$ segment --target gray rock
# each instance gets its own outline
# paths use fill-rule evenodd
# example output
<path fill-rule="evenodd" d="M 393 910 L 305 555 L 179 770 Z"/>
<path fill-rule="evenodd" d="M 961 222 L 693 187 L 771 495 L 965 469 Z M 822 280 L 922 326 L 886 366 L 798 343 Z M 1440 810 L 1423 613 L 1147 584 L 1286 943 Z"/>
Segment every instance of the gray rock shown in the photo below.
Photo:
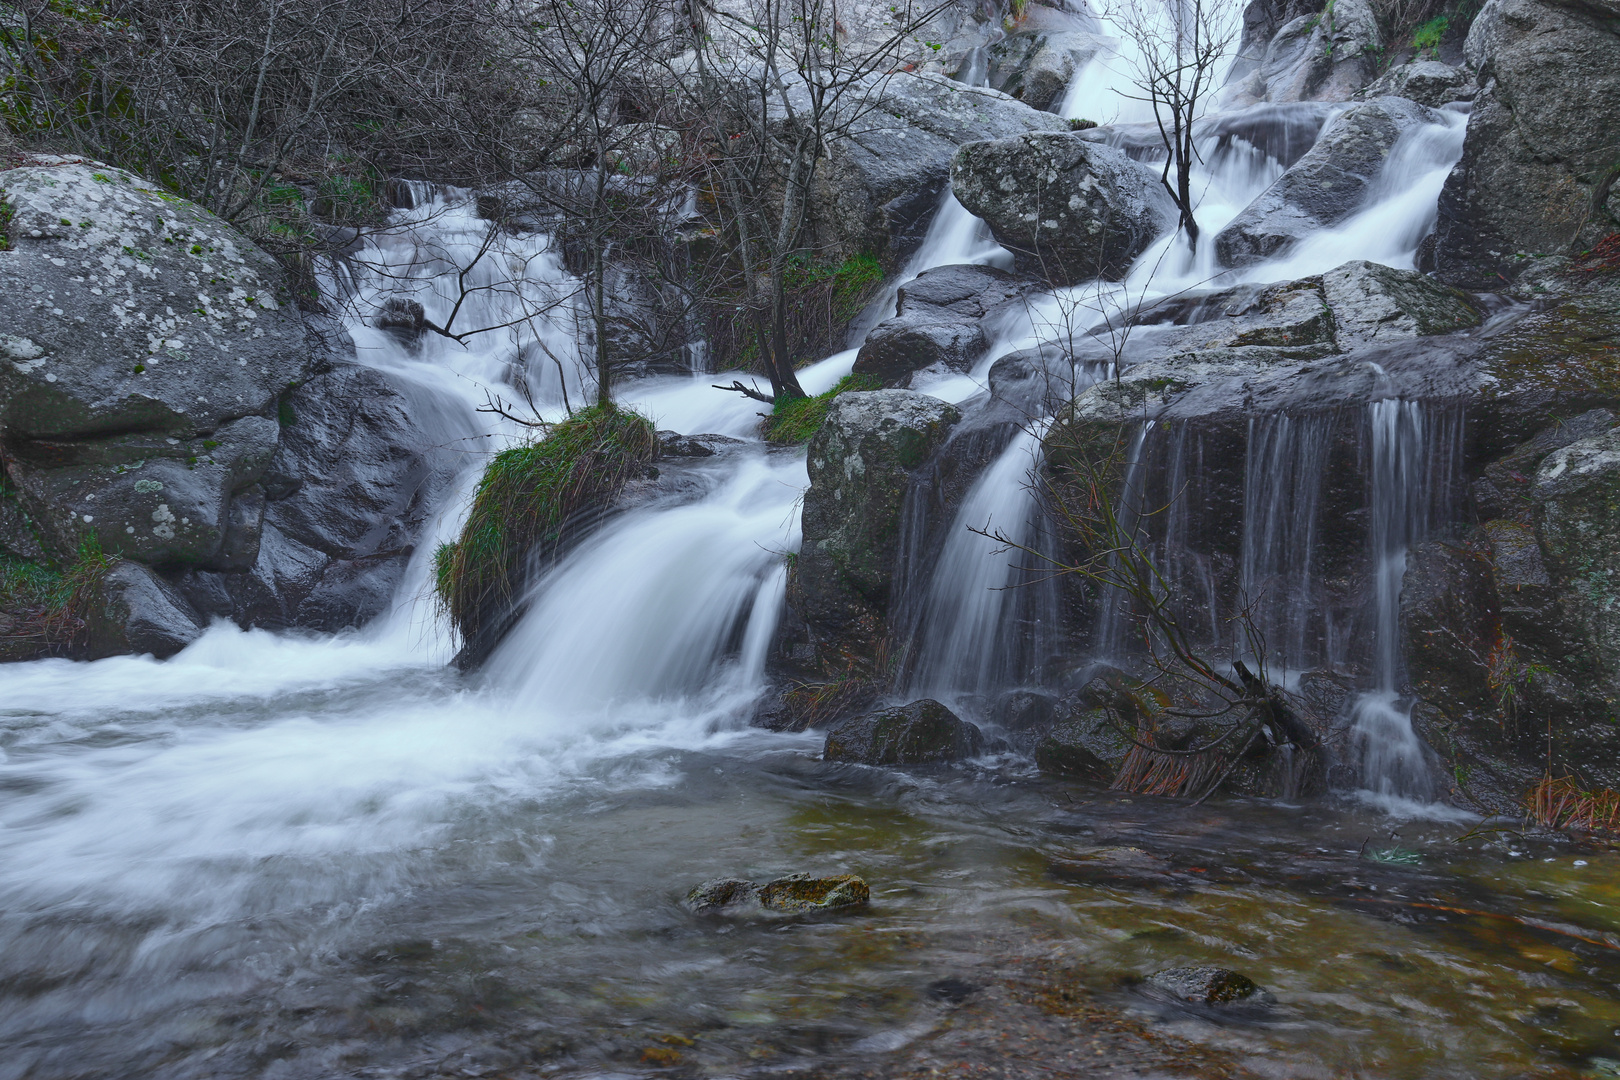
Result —
<path fill-rule="evenodd" d="M 1449 333 L 1481 324 L 1483 315 L 1466 295 L 1418 272 L 1398 270 L 1365 261 L 1353 261 L 1322 274 L 1322 286 L 1332 312 L 1335 337 L 1340 347 L 1346 350 L 1421 336 Z"/>
<path fill-rule="evenodd" d="M 10 471 L 54 556 L 70 558 L 86 535 L 94 535 L 104 551 L 160 567 L 196 566 L 230 570 L 250 563 L 264 502 L 261 495 L 247 495 L 239 507 L 233 497 L 258 482 L 278 444 L 277 423 L 255 415 L 227 423 L 211 435 L 180 439 L 147 433 L 92 439 L 33 439 L 17 446 Z M 234 529 L 233 553 L 225 554 L 226 535 Z"/>
<path fill-rule="evenodd" d="M 709 913 L 731 908 L 756 904 L 759 887 L 756 883 L 742 879 L 719 878 L 704 882 L 691 889 L 685 899 L 687 906 L 696 913 Z"/>
<path fill-rule="evenodd" d="M 938 366 L 966 372 L 990 346 L 984 320 L 1027 292 L 1027 286 L 1006 272 L 987 266 L 948 266 L 927 270 L 898 291 L 897 315 L 875 326 L 862 344 L 852 371 L 879 377 L 888 388 L 906 383 L 916 371 Z"/>
<path fill-rule="evenodd" d="M 1350 107 L 1325 128 L 1314 147 L 1213 238 L 1219 260 L 1226 266 L 1245 266 L 1282 252 L 1309 233 L 1339 223 L 1357 211 L 1399 137 L 1416 126 L 1435 119 L 1431 111 L 1406 99 L 1384 97 Z"/>
<path fill-rule="evenodd" d="M 19 559 L 38 562 L 46 560 L 48 556 L 38 534 L 38 527 L 32 517 L 17 499 L 7 490 L 0 490 L 0 553 Z"/>
<path fill-rule="evenodd" d="M 901 390 L 844 393 L 833 400 L 824 422 L 808 445 L 809 484 L 802 505 L 803 539 L 800 553 L 789 569 L 789 599 L 808 629 L 819 663 L 840 670 L 849 657 L 873 657 L 887 632 L 887 616 L 900 536 L 903 508 L 915 473 L 934 455 L 961 416 L 955 407 L 930 396 Z"/>
<path fill-rule="evenodd" d="M 402 297 L 391 297 L 382 304 L 375 318 L 375 325 L 407 347 L 417 347 L 425 331 L 425 310 L 419 302 Z"/>
<path fill-rule="evenodd" d="M 84 659 L 130 654 L 149 654 L 161 659 L 174 655 L 202 634 L 201 620 L 177 591 L 150 568 L 124 559 L 109 570 L 102 580 L 86 621 Z"/>
<path fill-rule="evenodd" d="M 901 707 L 889 708 L 840 722 L 829 730 L 823 752 L 824 760 L 874 765 L 936 764 L 959 760 L 979 754 L 983 747 L 982 735 L 976 726 L 961 720 L 938 701 L 923 699 Z"/>
<path fill-rule="evenodd" d="M 1537 0 L 1490 0 L 1473 22 L 1466 45 L 1469 63 L 1477 68 L 1482 89 L 1470 117 L 1462 157 L 1443 188 L 1436 231 L 1436 265 L 1443 278 L 1465 287 L 1488 288 L 1512 279 L 1525 261 L 1520 255 L 1562 254 L 1583 250 L 1620 227 L 1620 184 L 1615 183 L 1620 150 L 1620 38 L 1600 4 L 1544 3 Z"/>
<path fill-rule="evenodd" d="M 1170 201 L 1155 177 L 1120 151 L 1068 133 L 1043 133 L 1010 139 L 970 143 L 957 152 L 950 171 L 953 191 L 965 207 L 986 221 L 999 242 L 1013 250 L 1021 267 L 1057 285 L 1103 277 L 1122 278 L 1133 260 L 1174 220 Z"/>
<path fill-rule="evenodd" d="M 1432 108 L 1437 108 L 1450 102 L 1472 100 L 1478 89 L 1472 76 L 1462 69 L 1434 60 L 1416 60 L 1393 68 L 1367 86 L 1358 96 L 1369 98 L 1392 96 L 1404 98 Z"/>
<path fill-rule="evenodd" d="M 0 253 L 0 422 L 9 440 L 93 436 L 146 430 L 186 438 L 216 431 L 232 419 L 265 411 L 278 393 L 306 374 L 310 359 L 303 326 L 276 263 L 223 221 L 116 168 L 58 159 L 56 163 L 27 165 L 0 173 L 0 183 L 13 210 L 13 250 Z"/>
<path fill-rule="evenodd" d="M 1058 31 L 1035 30 L 1012 33 L 988 49 L 988 84 L 1038 110 L 1053 110 L 1062 103 L 1066 90 L 1076 71 L 1094 58 L 1106 45 L 1095 35 L 1078 31 Z"/>
<path fill-rule="evenodd" d="M 1336 0 L 1331 4 L 1252 4 L 1246 16 L 1246 34 L 1229 75 L 1224 104 L 1239 107 L 1260 102 L 1346 101 L 1376 75 L 1375 57 L 1382 45 L 1377 16 L 1369 0 Z M 1258 18 L 1251 18 L 1258 8 L 1270 8 Z M 1279 25 L 1274 20 L 1280 15 L 1287 19 Z M 1268 39 L 1263 33 L 1275 26 Z"/>
<path fill-rule="evenodd" d="M 1119 729 L 1116 722 L 1102 709 L 1093 709 L 1080 712 L 1055 725 L 1036 745 L 1034 755 L 1037 766 L 1044 772 L 1056 775 L 1077 777 L 1103 784 L 1111 782 L 1132 746 L 1129 737 Z"/>
<path fill-rule="evenodd" d="M 849 253 L 869 252 L 896 266 L 920 243 L 948 179 L 952 157 L 962 143 L 988 138 L 1004 138 L 1032 131 L 1066 131 L 1067 122 L 988 87 L 972 87 L 934 74 L 896 73 L 873 78 L 876 105 L 851 124 L 850 137 L 831 155 L 824 173 L 825 182 L 815 193 L 812 211 L 820 227 L 827 230 L 827 247 Z"/>
<path fill-rule="evenodd" d="M 1189 1003 L 1217 1005 L 1252 999 L 1265 993 L 1251 980 L 1242 974 L 1225 969 L 1210 967 L 1188 967 L 1163 970 L 1147 977 L 1150 983 Z"/>

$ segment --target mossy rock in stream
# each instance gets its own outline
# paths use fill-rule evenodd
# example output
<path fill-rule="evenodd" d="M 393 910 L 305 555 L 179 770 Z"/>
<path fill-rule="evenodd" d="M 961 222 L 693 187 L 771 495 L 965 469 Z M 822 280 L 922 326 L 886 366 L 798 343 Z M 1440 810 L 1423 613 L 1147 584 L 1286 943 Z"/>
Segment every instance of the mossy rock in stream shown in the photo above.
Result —
<path fill-rule="evenodd" d="M 823 752 L 824 760 L 876 765 L 938 764 L 974 756 L 982 752 L 984 740 L 978 727 L 962 720 L 937 701 L 923 699 L 901 707 L 889 708 L 840 722 L 828 732 Z"/>
<path fill-rule="evenodd" d="M 661 452 L 653 423 L 643 416 L 608 404 L 589 407 L 552 426 L 542 438 L 498 453 L 487 466 L 459 539 L 436 550 L 436 595 L 466 644 L 464 656 L 474 662 L 486 655 L 509 625 L 514 603 L 533 572 L 583 534 L 630 480 L 645 474 Z"/>
<path fill-rule="evenodd" d="M 1269 996 L 1249 978 L 1237 972 L 1215 967 L 1189 967 L 1163 970 L 1148 977 L 1149 983 L 1183 1001 L 1194 1004 L 1221 1005 L 1244 1001 L 1265 1002 Z"/>
<path fill-rule="evenodd" d="M 710 880 L 693 888 L 686 897 L 686 905 L 697 914 L 722 914 L 761 910 L 782 914 L 804 914 L 846 910 L 868 904 L 871 890 L 864 879 L 848 874 L 819 877 L 806 873 L 796 873 L 775 879 L 762 885 L 742 879 L 724 878 Z"/>

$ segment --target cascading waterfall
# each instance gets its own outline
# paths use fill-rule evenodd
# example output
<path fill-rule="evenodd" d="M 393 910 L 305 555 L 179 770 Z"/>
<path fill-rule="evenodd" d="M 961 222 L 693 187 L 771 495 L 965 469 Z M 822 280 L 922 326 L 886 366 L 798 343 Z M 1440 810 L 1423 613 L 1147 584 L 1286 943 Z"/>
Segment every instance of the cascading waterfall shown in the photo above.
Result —
<path fill-rule="evenodd" d="M 1427 519 L 1430 474 L 1429 447 L 1423 407 L 1419 402 L 1388 398 L 1372 402 L 1368 411 L 1370 431 L 1370 503 L 1369 556 L 1372 563 L 1374 620 L 1372 653 L 1375 687 L 1360 697 L 1353 710 L 1354 733 L 1361 755 L 1362 782 L 1376 795 L 1424 801 L 1433 797 L 1433 787 L 1420 741 L 1412 727 L 1409 704 L 1400 701 L 1398 690 L 1401 672 L 1400 599 L 1409 547 L 1422 538 Z"/>

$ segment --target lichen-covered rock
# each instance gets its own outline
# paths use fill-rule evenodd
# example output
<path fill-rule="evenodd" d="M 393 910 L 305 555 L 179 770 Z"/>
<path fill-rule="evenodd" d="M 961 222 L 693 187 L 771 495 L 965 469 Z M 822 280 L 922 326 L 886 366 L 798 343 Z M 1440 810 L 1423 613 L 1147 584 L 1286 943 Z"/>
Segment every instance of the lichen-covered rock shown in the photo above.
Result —
<path fill-rule="evenodd" d="M 871 890 L 866 881 L 855 875 L 846 874 L 827 877 L 817 877 L 807 873 L 798 873 L 775 879 L 760 887 L 757 894 L 758 902 L 768 911 L 792 914 L 799 914 L 843 910 L 868 904 Z"/>
<path fill-rule="evenodd" d="M 0 172 L 0 189 L 12 211 L 12 250 L 0 252 L 0 423 L 10 439 L 89 438 L 139 431 L 160 432 L 184 439 L 213 432 L 232 419 L 264 411 L 279 393 L 306 374 L 310 355 L 301 320 L 276 263 L 222 220 L 121 170 L 76 160 L 48 160 Z"/>
<path fill-rule="evenodd" d="M 1054 110 L 1062 103 L 1064 95 L 1076 71 L 1089 62 L 1106 47 L 1105 42 L 1094 35 L 1079 31 L 1053 31 L 1038 29 L 1013 33 L 988 49 L 988 84 L 1038 110 Z"/>
<path fill-rule="evenodd" d="M 1435 60 L 1417 60 L 1394 67 L 1369 85 L 1358 95 L 1369 98 L 1387 96 L 1402 97 L 1435 109 L 1450 102 L 1472 99 L 1477 89 L 1474 80 L 1467 71 Z"/>
<path fill-rule="evenodd" d="M 962 720 L 936 700 L 924 699 L 903 706 L 879 710 L 867 715 L 846 719 L 829 730 L 823 752 L 825 760 L 872 765 L 938 764 L 975 756 L 983 749 L 982 735 L 976 726 Z"/>
<path fill-rule="evenodd" d="M 1149 975 L 1148 982 L 1186 1002 L 1209 1005 L 1220 1005 L 1249 1000 L 1265 993 L 1250 978 L 1231 970 L 1212 967 L 1187 967 L 1168 969 Z"/>
<path fill-rule="evenodd" d="M 1021 267 L 1055 284 L 1124 276 L 1132 261 L 1174 222 L 1173 208 L 1156 177 L 1118 150 L 1068 133 L 1039 133 L 1016 138 L 968 143 L 958 151 L 951 165 L 951 187 L 962 205 L 986 221 L 998 241 L 1013 251 Z"/>
<path fill-rule="evenodd" d="M 856 373 L 874 375 L 888 387 L 903 385 L 917 371 L 939 366 L 965 371 L 990 347 L 984 320 L 1002 307 L 1020 298 L 1028 287 L 1010 274 L 993 267 L 962 265 L 929 269 L 898 290 L 897 315 L 877 325 L 864 340 L 852 370 Z"/>
<path fill-rule="evenodd" d="M 1614 31 L 1614 15 L 1597 3 L 1490 0 L 1473 20 L 1465 51 L 1483 86 L 1469 120 L 1462 156 L 1441 193 L 1436 231 L 1436 266 L 1443 277 L 1465 287 L 1496 288 L 1525 264 L 1522 254 L 1558 254 L 1581 250 L 1620 228 L 1620 136 L 1620 35 Z"/>
<path fill-rule="evenodd" d="M 759 887 L 756 883 L 742 879 L 720 878 L 704 882 L 690 890 L 685 899 L 687 906 L 695 912 L 702 913 L 715 912 L 726 908 L 757 904 Z"/>
<path fill-rule="evenodd" d="M 1354 105 L 1328 124 L 1313 147 L 1213 238 L 1217 255 L 1223 266 L 1242 267 L 1282 252 L 1309 233 L 1336 224 L 1351 216 L 1360 206 L 1399 137 L 1414 126 L 1436 119 L 1431 110 L 1403 98 L 1385 97 Z"/>
<path fill-rule="evenodd" d="M 1259 102 L 1346 101 L 1377 74 L 1375 56 L 1383 51 L 1376 12 L 1367 0 L 1335 0 L 1331 4 L 1283 2 L 1251 3 L 1245 13 L 1245 34 L 1230 71 L 1223 103 L 1234 108 Z"/>
<path fill-rule="evenodd" d="M 900 537 L 903 510 L 915 473 L 931 459 L 960 418 L 960 411 L 939 399 L 903 390 L 843 393 L 832 400 L 826 419 L 808 446 L 809 485 L 804 496 L 802 549 L 790 568 L 789 599 L 808 629 L 819 662 L 828 670 L 843 670 L 852 662 L 869 663 L 887 632 L 886 620 Z"/>
<path fill-rule="evenodd" d="M 1365 261 L 1353 261 L 1322 274 L 1322 286 L 1333 317 L 1335 338 L 1341 349 L 1348 350 L 1369 345 L 1380 345 L 1406 338 L 1448 333 L 1479 325 L 1483 314 L 1465 294 L 1414 271 L 1404 271 Z"/>

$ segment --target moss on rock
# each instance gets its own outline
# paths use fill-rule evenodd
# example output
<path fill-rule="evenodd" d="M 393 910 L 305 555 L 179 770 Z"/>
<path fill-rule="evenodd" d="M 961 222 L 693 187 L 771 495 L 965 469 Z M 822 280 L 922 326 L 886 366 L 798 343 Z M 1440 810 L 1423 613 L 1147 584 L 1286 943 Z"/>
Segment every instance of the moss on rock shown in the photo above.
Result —
<path fill-rule="evenodd" d="M 545 437 L 498 453 L 486 468 L 461 535 L 455 542 L 442 545 L 435 554 L 436 593 L 457 631 L 470 645 L 498 633 L 533 564 L 530 554 L 551 555 L 566 545 L 591 515 L 616 496 L 660 454 L 654 425 L 642 415 L 607 405 L 588 408 L 551 427 Z"/>

